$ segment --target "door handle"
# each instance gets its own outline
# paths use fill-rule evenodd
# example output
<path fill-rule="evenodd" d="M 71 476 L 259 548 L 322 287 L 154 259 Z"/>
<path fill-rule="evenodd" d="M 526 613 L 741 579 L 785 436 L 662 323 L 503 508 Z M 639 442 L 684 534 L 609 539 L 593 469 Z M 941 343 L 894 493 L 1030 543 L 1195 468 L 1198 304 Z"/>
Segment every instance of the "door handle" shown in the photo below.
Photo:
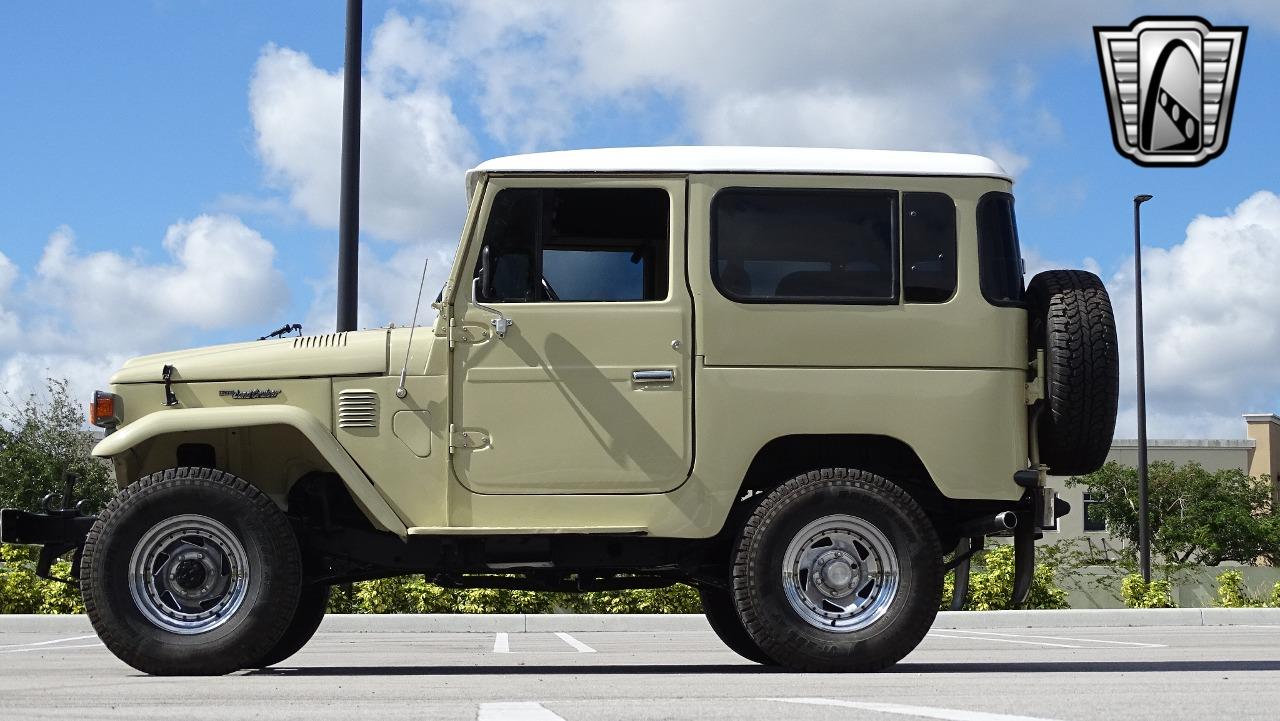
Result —
<path fill-rule="evenodd" d="M 634 383 L 670 383 L 674 382 L 675 374 L 674 370 L 664 369 L 648 369 L 644 370 L 633 370 L 631 375 Z"/>

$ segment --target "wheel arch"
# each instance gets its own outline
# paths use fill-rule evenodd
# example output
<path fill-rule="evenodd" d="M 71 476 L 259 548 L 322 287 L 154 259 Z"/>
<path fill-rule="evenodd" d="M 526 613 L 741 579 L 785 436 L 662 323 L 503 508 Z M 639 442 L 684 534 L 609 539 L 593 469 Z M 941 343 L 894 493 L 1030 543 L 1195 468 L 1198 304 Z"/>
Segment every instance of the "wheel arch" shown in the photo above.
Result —
<path fill-rule="evenodd" d="M 754 456 L 741 482 L 734 510 L 726 521 L 726 525 L 733 525 L 735 517 L 755 506 L 752 501 L 798 475 L 817 469 L 834 467 L 853 468 L 874 473 L 903 488 L 924 510 L 937 528 L 949 525 L 956 502 L 943 494 L 919 455 L 909 444 L 892 436 L 872 434 L 797 434 L 777 437 L 764 444 Z"/>
<path fill-rule="evenodd" d="M 188 465 L 208 465 L 240 475 L 268 495 L 282 508 L 286 507 L 290 489 L 302 478 L 315 473 L 330 473 L 339 477 L 354 501 L 374 527 L 406 538 L 407 528 L 365 474 L 319 419 L 305 410 L 291 406 L 260 406 L 240 408 L 195 408 L 167 410 L 150 414 L 128 424 L 97 444 L 92 455 L 112 460 L 121 487 L 141 476 L 169 467 Z M 244 444 L 261 445 L 282 451 L 267 455 L 275 461 L 265 464 L 260 460 L 264 454 L 244 451 Z"/>

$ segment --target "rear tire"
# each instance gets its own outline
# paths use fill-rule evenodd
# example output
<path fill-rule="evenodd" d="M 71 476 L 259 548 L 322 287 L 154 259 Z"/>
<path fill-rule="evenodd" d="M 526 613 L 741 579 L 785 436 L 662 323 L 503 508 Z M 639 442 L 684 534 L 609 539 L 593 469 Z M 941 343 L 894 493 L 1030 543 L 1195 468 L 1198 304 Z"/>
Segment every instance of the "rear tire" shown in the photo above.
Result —
<path fill-rule="evenodd" d="M 764 653 L 746 631 L 735 607 L 732 592 L 728 590 L 709 586 L 699 586 L 698 590 L 704 612 L 708 623 L 721 641 L 731 650 L 743 658 L 759 664 L 772 666 L 777 664 Z"/>
<path fill-rule="evenodd" d="M 286 517 L 267 496 L 243 479 L 214 469 L 182 467 L 146 476 L 121 491 L 106 507 L 87 535 L 82 561 L 82 590 L 87 614 L 98 636 L 112 653 L 137 670 L 154 675 L 220 675 L 243 668 L 275 647 L 298 608 L 302 569 L 297 541 Z"/>
<path fill-rule="evenodd" d="M 280 639 L 272 649 L 254 663 L 248 664 L 245 668 L 263 668 L 276 665 L 288 659 L 301 650 L 317 631 L 325 616 L 330 594 L 330 586 L 323 584 L 314 584 L 303 587 L 295 615 Z"/>
<path fill-rule="evenodd" d="M 898 662 L 921 642 L 936 616 L 942 589 L 941 551 L 934 527 L 921 508 L 904 490 L 881 477 L 861 470 L 836 468 L 814 471 L 794 478 L 768 494 L 748 520 L 737 543 L 732 572 L 734 600 L 746 630 L 762 651 L 781 665 L 797 670 L 824 672 L 877 671 Z"/>

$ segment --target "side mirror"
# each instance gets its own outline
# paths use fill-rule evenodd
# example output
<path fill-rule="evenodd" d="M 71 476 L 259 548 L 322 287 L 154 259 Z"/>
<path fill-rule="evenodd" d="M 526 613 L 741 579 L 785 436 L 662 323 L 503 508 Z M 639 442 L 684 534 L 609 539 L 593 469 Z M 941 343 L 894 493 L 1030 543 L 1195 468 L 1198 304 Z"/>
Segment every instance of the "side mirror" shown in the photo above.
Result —
<path fill-rule="evenodd" d="M 487 245 L 482 248 L 479 261 L 479 267 L 478 278 L 480 282 L 479 291 L 475 291 L 475 287 L 473 286 L 475 300 L 479 301 L 482 297 L 487 299 L 492 289 L 492 268 L 490 256 L 490 247 Z"/>

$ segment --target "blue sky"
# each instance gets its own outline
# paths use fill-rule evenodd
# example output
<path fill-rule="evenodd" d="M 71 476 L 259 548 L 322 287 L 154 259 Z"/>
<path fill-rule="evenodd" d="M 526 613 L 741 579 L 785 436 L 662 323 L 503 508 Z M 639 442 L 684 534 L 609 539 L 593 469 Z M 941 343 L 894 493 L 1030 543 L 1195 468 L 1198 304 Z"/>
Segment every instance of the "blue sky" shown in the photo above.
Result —
<path fill-rule="evenodd" d="M 408 320 L 420 257 L 431 254 L 437 279 L 462 222 L 462 170 L 479 159 L 529 150 L 678 143 L 824 145 L 965 151 L 991 154 L 1016 172 L 1019 224 L 1030 263 L 1094 267 L 1112 288 L 1123 323 L 1130 322 L 1131 196 L 1149 191 L 1143 236 L 1164 287 L 1152 287 L 1148 319 L 1167 341 L 1150 361 L 1155 435 L 1241 435 L 1244 411 L 1280 411 L 1280 376 L 1265 359 L 1280 351 L 1267 306 L 1280 298 L 1262 279 L 1280 277 L 1273 248 L 1280 240 L 1280 221 L 1271 226 L 1276 181 L 1280 11 L 1270 2 L 1152 3 L 813 3 L 427 2 L 365 0 L 366 138 L 362 325 Z M 9 8 L 0 31 L 0 149 L 0 387 L 24 393 L 44 374 L 65 375 L 86 389 L 103 382 L 113 363 L 134 353 L 253 337 L 290 320 L 317 331 L 332 323 L 332 277 L 336 243 L 337 79 L 341 69 L 344 3 L 338 0 L 251 2 L 150 1 L 103 4 L 24 3 Z M 1250 32 L 1228 151 L 1200 169 L 1140 169 L 1112 147 L 1090 27 L 1165 12 L 1201 14 L 1214 24 L 1248 24 Z M 1209 280 L 1194 273 L 1221 234 L 1239 257 Z M 1196 236 L 1187 229 L 1196 216 L 1217 217 Z M 1125 406 L 1119 433 L 1130 427 L 1132 408 Z M 167 279 L 155 294 L 144 291 L 153 278 Z"/>

